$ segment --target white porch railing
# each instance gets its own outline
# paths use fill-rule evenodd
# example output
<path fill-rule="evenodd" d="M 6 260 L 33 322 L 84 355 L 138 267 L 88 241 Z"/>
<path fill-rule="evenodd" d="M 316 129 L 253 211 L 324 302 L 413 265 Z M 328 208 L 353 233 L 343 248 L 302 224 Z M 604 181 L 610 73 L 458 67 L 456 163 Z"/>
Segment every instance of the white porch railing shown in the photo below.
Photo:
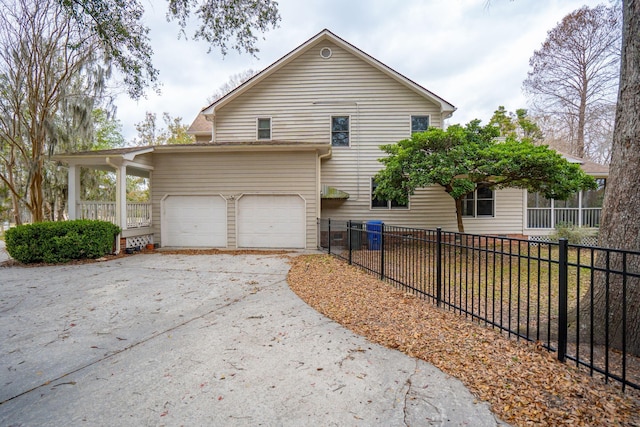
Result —
<path fill-rule="evenodd" d="M 533 229 L 552 229 L 561 224 L 566 224 L 585 227 L 595 228 L 599 227 L 600 222 L 601 208 L 527 208 L 527 227 Z"/>
<path fill-rule="evenodd" d="M 128 202 L 127 205 L 127 227 L 132 228 L 149 227 L 152 223 L 152 207 L 151 203 L 143 202 Z"/>
<path fill-rule="evenodd" d="M 582 208 L 582 224 L 583 226 L 596 228 L 600 226 L 602 208 Z"/>
<path fill-rule="evenodd" d="M 115 202 L 81 201 L 77 203 L 77 210 L 78 218 L 82 219 L 99 220 L 108 221 L 114 223 L 116 222 L 116 206 Z"/>
<path fill-rule="evenodd" d="M 78 217 L 82 219 L 101 220 L 116 223 L 116 202 L 110 202 L 82 201 L 77 204 L 77 209 Z M 152 225 L 151 208 L 151 203 L 145 202 L 127 202 L 127 228 L 134 228 L 147 227 Z"/>

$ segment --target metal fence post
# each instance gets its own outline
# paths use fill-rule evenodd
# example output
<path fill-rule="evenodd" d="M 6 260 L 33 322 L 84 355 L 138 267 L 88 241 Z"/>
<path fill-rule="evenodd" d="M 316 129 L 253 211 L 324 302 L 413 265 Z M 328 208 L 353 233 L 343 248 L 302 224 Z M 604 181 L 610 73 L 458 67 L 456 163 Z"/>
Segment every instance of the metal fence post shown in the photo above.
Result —
<path fill-rule="evenodd" d="M 384 246 L 384 223 L 380 223 L 380 227 L 380 276 L 381 280 L 384 280 L 385 276 L 385 270 L 384 265 L 385 261 Z"/>
<path fill-rule="evenodd" d="M 329 217 L 328 222 L 328 245 L 327 243 L 328 249 L 328 254 L 331 254 L 331 220 Z"/>
<path fill-rule="evenodd" d="M 559 241 L 559 273 L 558 307 L 559 311 L 558 318 L 558 360 L 564 362 L 566 357 L 568 329 L 568 240 L 562 237 Z"/>
<path fill-rule="evenodd" d="M 436 230 L 437 231 L 436 236 L 436 288 L 437 292 L 436 299 L 438 308 L 441 306 L 442 298 L 442 230 L 439 226 Z"/>

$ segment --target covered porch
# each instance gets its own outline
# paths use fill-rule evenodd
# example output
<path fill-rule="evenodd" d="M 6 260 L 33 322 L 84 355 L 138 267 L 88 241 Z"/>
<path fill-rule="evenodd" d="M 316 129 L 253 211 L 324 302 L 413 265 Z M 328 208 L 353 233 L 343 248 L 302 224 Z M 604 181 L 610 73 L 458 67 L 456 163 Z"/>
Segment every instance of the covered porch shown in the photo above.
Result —
<path fill-rule="evenodd" d="M 118 225 L 116 214 L 118 210 L 117 202 L 91 201 L 79 200 L 76 204 L 76 216 L 80 219 L 87 219 L 108 221 Z M 152 226 L 151 202 L 132 202 L 126 201 L 126 229 L 130 229 L 148 227 Z"/>
<path fill-rule="evenodd" d="M 151 201 L 127 201 L 127 176 L 143 178 L 148 179 L 150 187 L 153 168 L 151 160 L 152 147 L 133 147 L 128 148 L 57 155 L 53 158 L 68 165 L 68 216 L 70 220 L 79 219 L 102 220 L 111 222 L 119 226 L 122 230 L 116 243 L 116 252 L 129 248 L 137 248 L 153 242 L 153 229 L 152 206 Z M 115 200 L 100 201 L 88 200 L 83 200 L 82 194 L 81 168 L 115 172 Z"/>
<path fill-rule="evenodd" d="M 606 177 L 596 178 L 597 187 L 595 190 L 581 191 L 567 200 L 560 200 L 548 199 L 537 193 L 527 193 L 526 200 L 526 213 L 524 234 L 531 236 L 547 236 L 560 227 L 574 227 L 590 229 L 595 234 L 600 225 L 603 201 L 606 185 Z"/>

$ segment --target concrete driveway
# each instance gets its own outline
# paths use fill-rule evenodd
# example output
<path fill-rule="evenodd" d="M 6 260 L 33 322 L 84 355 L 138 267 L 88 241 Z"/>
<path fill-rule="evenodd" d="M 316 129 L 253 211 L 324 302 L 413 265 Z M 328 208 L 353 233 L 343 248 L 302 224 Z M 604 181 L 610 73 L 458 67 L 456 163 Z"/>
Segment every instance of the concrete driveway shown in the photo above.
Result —
<path fill-rule="evenodd" d="M 498 423 L 485 404 L 477 403 L 461 383 L 425 363 L 366 341 L 308 307 L 287 286 L 288 257 L 275 255 L 166 255 L 155 253 L 84 265 L 28 268 L 16 267 L 0 268 L 0 425 L 83 425 L 239 425 L 264 426 L 339 425 L 383 426 L 453 425 L 493 426 Z"/>

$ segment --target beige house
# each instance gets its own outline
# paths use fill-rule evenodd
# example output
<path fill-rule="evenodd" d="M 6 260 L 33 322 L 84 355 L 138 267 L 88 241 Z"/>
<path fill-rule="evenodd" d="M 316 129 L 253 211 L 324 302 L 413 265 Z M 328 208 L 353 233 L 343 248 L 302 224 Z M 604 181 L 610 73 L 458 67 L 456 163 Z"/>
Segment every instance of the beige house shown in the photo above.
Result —
<path fill-rule="evenodd" d="M 377 220 L 396 225 L 456 230 L 455 206 L 452 199 L 438 186 L 417 191 L 406 205 L 371 197 L 375 186 L 372 178 L 381 167 L 379 145 L 396 142 L 430 126 L 441 127 L 456 109 L 453 105 L 373 58 L 327 30 L 323 30 L 233 91 L 202 110 L 189 129 L 196 138 L 197 144 L 130 148 L 56 156 L 69 165 L 69 217 L 110 218 L 122 227 L 127 246 L 138 246 L 152 241 L 166 247 L 279 248 L 315 248 L 319 245 L 317 218 Z M 472 233 L 511 234 L 543 234 L 553 227 L 559 206 L 546 206 L 543 201 L 530 206 L 532 198 L 521 190 L 501 190 L 470 194 L 466 203 L 465 230 Z M 80 199 L 79 167 L 105 168 L 116 171 L 118 189 L 115 203 L 87 203 Z M 126 203 L 125 175 L 147 176 L 151 182 L 151 201 L 145 204 Z M 529 209 L 534 209 L 538 219 L 532 222 L 528 218 Z"/>

